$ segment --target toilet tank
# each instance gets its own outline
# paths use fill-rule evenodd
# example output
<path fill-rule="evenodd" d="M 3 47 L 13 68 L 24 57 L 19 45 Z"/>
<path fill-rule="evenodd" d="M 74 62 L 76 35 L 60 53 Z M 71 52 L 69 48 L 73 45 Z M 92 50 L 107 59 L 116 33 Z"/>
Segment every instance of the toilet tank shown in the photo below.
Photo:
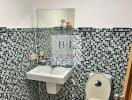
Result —
<path fill-rule="evenodd" d="M 89 100 L 95 98 L 95 100 L 108 100 L 110 96 L 111 90 L 111 84 L 112 76 L 107 74 L 101 73 L 90 73 L 89 76 L 89 78 L 86 84 L 86 90 L 85 88 L 86 94 L 86 100 Z"/>

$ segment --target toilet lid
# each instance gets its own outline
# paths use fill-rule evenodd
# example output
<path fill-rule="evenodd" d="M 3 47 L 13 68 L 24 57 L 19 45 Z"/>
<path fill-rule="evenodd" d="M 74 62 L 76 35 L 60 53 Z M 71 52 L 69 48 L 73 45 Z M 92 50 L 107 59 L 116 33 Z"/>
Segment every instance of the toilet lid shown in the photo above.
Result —
<path fill-rule="evenodd" d="M 109 96 L 110 96 L 111 88 L 110 80 L 102 73 L 97 73 L 93 75 L 92 75 L 88 80 L 86 84 L 86 100 L 88 99 L 89 100 L 91 98 L 95 98 L 103 100 L 108 100 Z"/>

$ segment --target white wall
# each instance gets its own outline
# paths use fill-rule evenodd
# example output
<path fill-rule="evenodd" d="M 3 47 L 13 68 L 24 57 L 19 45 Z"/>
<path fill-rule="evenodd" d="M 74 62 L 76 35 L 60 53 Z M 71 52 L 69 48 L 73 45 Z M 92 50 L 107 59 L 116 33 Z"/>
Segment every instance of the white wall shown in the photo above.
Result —
<path fill-rule="evenodd" d="M 132 27 L 132 0 L 30 0 L 32 1 L 33 9 L 33 15 L 31 15 L 31 4 L 29 0 L 0 0 L 0 27 L 6 26 L 7 27 L 32 27 L 32 26 L 36 27 L 36 21 L 35 10 L 38 9 L 50 9 L 69 8 L 75 8 L 75 27 L 83 26 L 94 27 Z"/>
<path fill-rule="evenodd" d="M 75 8 L 75 27 L 83 26 L 94 27 L 132 27 L 132 0 L 32 0 L 34 13 L 34 19 L 32 20 L 33 22 L 36 18 L 35 17 L 35 10 L 38 9 L 50 9 L 67 8 Z M 36 22 L 35 22 L 33 24 L 36 28 Z"/>
<path fill-rule="evenodd" d="M 22 28 L 27 27 L 31 27 L 31 9 L 30 2 L 27 0 L 0 0 L 0 27 L 10 27 L 8 28 L 14 27 L 12 28 L 19 27 L 24 27 Z"/>

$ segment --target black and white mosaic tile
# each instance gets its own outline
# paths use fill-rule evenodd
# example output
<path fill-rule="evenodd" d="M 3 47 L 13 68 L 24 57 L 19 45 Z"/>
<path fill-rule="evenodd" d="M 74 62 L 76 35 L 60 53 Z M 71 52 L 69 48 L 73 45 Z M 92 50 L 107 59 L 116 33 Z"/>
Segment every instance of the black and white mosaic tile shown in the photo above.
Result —
<path fill-rule="evenodd" d="M 38 98 L 38 82 L 34 81 L 30 81 L 26 79 L 26 72 L 30 70 L 36 66 L 36 62 L 31 62 L 28 56 L 28 54 L 30 51 L 31 50 L 35 50 L 35 38 L 34 38 L 36 33 L 33 32 L 26 29 L 24 31 L 16 29 L 8 29 L 6 33 L 0 33 L 0 100 L 38 100 L 39 96 Z"/>
<path fill-rule="evenodd" d="M 75 58 L 77 58 L 80 60 L 75 59 L 75 67 L 73 75 L 69 81 L 65 84 L 61 91 L 56 95 L 51 95 L 46 92 L 45 83 L 42 83 L 41 86 L 40 93 L 44 94 L 46 95 L 40 96 L 40 99 L 43 100 L 68 100 L 76 99 L 79 100 L 84 100 L 85 98 L 85 85 L 88 79 L 88 76 L 90 72 L 99 72 L 109 74 L 113 76 L 112 87 L 112 93 L 111 100 L 113 100 L 113 94 L 118 93 L 118 94 L 122 94 L 123 82 L 127 64 L 128 53 L 129 51 L 129 46 L 132 42 L 131 37 L 132 39 L 132 36 L 131 29 L 127 28 L 115 28 L 111 29 L 107 28 L 100 29 L 92 28 L 86 28 L 88 29 L 77 31 L 76 30 L 76 35 L 77 33 L 79 38 L 80 37 L 82 38 L 74 41 L 76 43 L 74 51 Z M 73 80 L 75 81 L 74 85 L 73 82 L 70 80 Z M 57 32 L 58 34 L 60 33 L 58 32 Z M 45 34 L 40 34 L 43 35 Z"/>
<path fill-rule="evenodd" d="M 83 49 L 82 49 L 84 61 L 82 63 L 84 69 L 84 73 L 88 73 L 85 75 L 87 75 L 91 72 L 101 72 L 112 75 L 113 79 L 112 86 L 112 95 L 116 93 L 121 95 L 122 93 L 124 77 L 126 69 L 128 58 L 129 47 L 132 42 L 132 36 L 131 29 L 127 28 L 122 29 L 122 28 L 104 29 L 96 29 L 92 28 L 94 29 L 88 29 L 87 31 L 83 32 L 82 33 L 82 43 Z M 112 97 L 111 99 L 113 99 Z"/>
<path fill-rule="evenodd" d="M 132 29 L 128 28 L 115 28 L 111 29 L 107 28 L 100 29 L 94 28 L 88 28 L 80 29 L 80 31 L 75 31 L 75 29 L 68 30 L 64 29 L 55 29 L 45 28 L 39 29 L 35 28 L 23 29 L 8 29 L 0 32 L 0 100 L 85 100 L 85 85 L 88 79 L 89 72 L 103 72 L 109 74 L 113 76 L 112 89 L 112 95 L 115 93 L 122 94 L 123 82 L 127 64 L 128 58 L 129 46 L 132 42 Z M 47 93 L 45 83 L 43 82 L 32 81 L 26 80 L 26 72 L 32 69 L 37 66 L 37 61 L 31 62 L 28 56 L 29 52 L 32 51 L 38 53 L 40 48 L 44 48 L 46 57 L 50 57 L 51 51 L 50 42 L 50 38 L 51 33 L 52 35 L 59 34 L 76 34 L 74 41 L 74 46 L 75 44 L 73 55 L 74 53 L 74 69 L 72 77 L 66 82 L 58 94 L 54 95 Z M 113 100 L 113 98 L 110 99 Z"/>

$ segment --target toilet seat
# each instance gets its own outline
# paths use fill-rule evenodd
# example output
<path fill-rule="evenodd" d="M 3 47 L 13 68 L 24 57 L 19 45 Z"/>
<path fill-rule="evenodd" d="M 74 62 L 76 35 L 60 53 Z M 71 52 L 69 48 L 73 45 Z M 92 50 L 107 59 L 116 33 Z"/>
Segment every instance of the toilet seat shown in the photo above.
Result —
<path fill-rule="evenodd" d="M 88 80 L 86 84 L 86 90 L 85 88 L 86 96 L 86 100 L 108 100 L 111 92 L 111 83 L 109 78 L 103 73 L 95 73 L 91 75 Z"/>

